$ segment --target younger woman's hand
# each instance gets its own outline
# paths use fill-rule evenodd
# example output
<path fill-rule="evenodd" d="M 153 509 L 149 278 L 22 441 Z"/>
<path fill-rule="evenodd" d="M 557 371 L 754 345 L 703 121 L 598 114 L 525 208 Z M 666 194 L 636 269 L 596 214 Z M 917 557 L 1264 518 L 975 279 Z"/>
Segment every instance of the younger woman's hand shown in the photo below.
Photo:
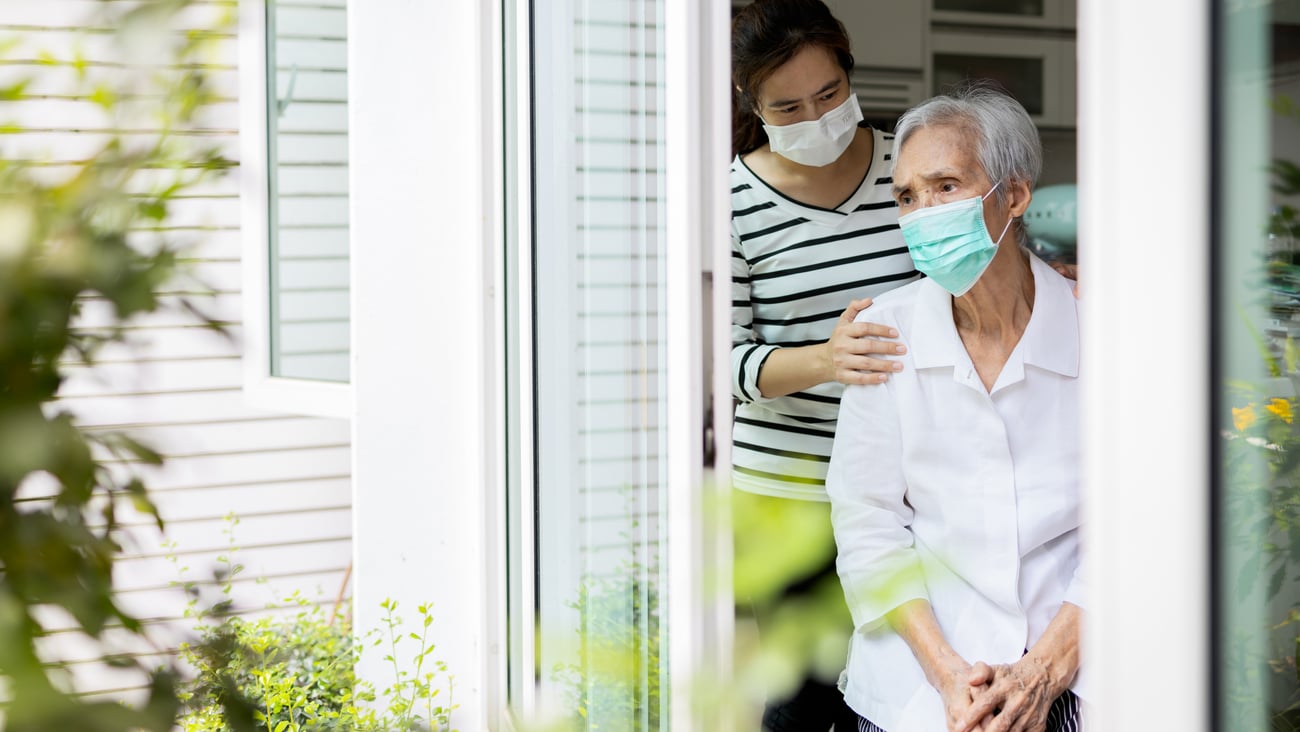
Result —
<path fill-rule="evenodd" d="M 901 370 L 901 363 L 877 355 L 898 355 L 906 352 L 906 347 L 899 343 L 880 339 L 899 337 L 896 329 L 876 324 L 854 322 L 857 315 L 871 305 L 872 299 L 853 300 L 841 315 L 830 340 L 826 343 L 833 379 L 844 384 L 877 384 L 886 381 L 889 373 Z"/>

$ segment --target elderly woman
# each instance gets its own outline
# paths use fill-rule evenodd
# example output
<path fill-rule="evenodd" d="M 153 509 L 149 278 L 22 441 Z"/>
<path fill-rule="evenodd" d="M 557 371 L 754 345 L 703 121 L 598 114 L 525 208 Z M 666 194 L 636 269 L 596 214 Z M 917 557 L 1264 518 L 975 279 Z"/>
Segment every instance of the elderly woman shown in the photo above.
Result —
<path fill-rule="evenodd" d="M 864 732 L 1079 730 L 1078 671 L 1082 592 L 1079 570 L 1078 442 L 1079 324 L 1071 283 L 1025 250 L 1024 214 L 1041 166 L 1041 148 L 1035 127 L 1021 105 L 999 91 L 977 88 L 926 101 L 903 116 L 896 128 L 893 186 L 902 232 L 914 261 L 927 278 L 876 298 L 871 321 L 897 329 L 907 347 L 902 369 L 882 385 L 846 387 L 827 482 L 839 555 L 837 566 L 855 625 L 844 695 Z"/>

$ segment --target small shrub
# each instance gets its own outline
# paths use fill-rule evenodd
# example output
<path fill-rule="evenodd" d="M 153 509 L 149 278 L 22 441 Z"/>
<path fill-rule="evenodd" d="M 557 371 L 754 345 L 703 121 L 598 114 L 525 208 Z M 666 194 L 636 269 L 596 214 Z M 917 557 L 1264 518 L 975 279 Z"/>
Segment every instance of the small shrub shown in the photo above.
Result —
<path fill-rule="evenodd" d="M 197 620 L 198 641 L 181 646 L 181 656 L 197 673 L 179 689 L 184 712 L 178 722 L 183 732 L 403 732 L 419 730 L 450 732 L 450 716 L 457 707 L 452 701 L 453 677 L 447 674 L 446 664 L 433 658 L 435 647 L 428 636 L 433 622 L 431 604 L 419 605 L 419 631 L 404 633 L 397 601 L 384 600 L 383 627 L 358 638 L 342 614 L 329 618 L 323 608 L 296 593 L 287 600 L 297 613 L 246 618 L 230 614 L 232 581 L 244 568 L 233 561 L 233 528 L 238 519 L 229 515 L 232 551 L 220 557 L 217 575 L 224 599 L 205 611 L 197 609 L 195 599 L 186 615 Z M 394 682 L 378 695 L 370 683 L 356 677 L 355 669 L 365 641 L 383 650 L 394 671 Z M 418 645 L 409 659 L 414 670 L 407 672 L 400 661 L 399 648 L 405 640 Z M 184 584 L 195 598 L 193 582 Z"/>

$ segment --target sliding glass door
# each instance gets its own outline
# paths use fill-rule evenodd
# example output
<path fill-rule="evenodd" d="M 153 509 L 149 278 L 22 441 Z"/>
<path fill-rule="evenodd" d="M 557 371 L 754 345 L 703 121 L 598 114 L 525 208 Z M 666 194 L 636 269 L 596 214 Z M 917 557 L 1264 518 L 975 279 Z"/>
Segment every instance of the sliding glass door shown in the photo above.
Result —
<path fill-rule="evenodd" d="M 507 154 L 517 174 L 512 238 L 517 320 L 518 395 L 514 401 L 518 460 L 513 475 L 511 578 L 511 699 L 534 715 L 559 715 L 579 729 L 657 730 L 665 728 L 665 634 L 661 600 L 665 585 L 666 378 L 663 3 L 657 0 L 539 0 L 514 7 L 530 21 L 511 23 L 514 49 L 528 48 L 525 64 L 516 59 L 515 100 L 527 100 L 527 110 L 516 109 L 517 130 Z"/>

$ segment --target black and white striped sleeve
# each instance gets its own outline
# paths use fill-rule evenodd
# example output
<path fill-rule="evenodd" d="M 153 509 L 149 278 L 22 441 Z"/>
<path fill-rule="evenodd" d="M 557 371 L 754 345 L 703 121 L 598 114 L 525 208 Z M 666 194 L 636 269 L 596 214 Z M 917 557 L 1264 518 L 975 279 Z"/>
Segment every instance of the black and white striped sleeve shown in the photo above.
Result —
<path fill-rule="evenodd" d="M 771 401 L 760 394 L 757 383 L 760 370 L 766 359 L 778 347 L 762 343 L 753 330 L 753 308 L 751 300 L 751 288 L 750 269 L 737 236 L 733 232 L 732 239 L 731 271 L 732 277 L 732 340 L 731 363 L 733 396 L 744 402 L 763 402 Z"/>

